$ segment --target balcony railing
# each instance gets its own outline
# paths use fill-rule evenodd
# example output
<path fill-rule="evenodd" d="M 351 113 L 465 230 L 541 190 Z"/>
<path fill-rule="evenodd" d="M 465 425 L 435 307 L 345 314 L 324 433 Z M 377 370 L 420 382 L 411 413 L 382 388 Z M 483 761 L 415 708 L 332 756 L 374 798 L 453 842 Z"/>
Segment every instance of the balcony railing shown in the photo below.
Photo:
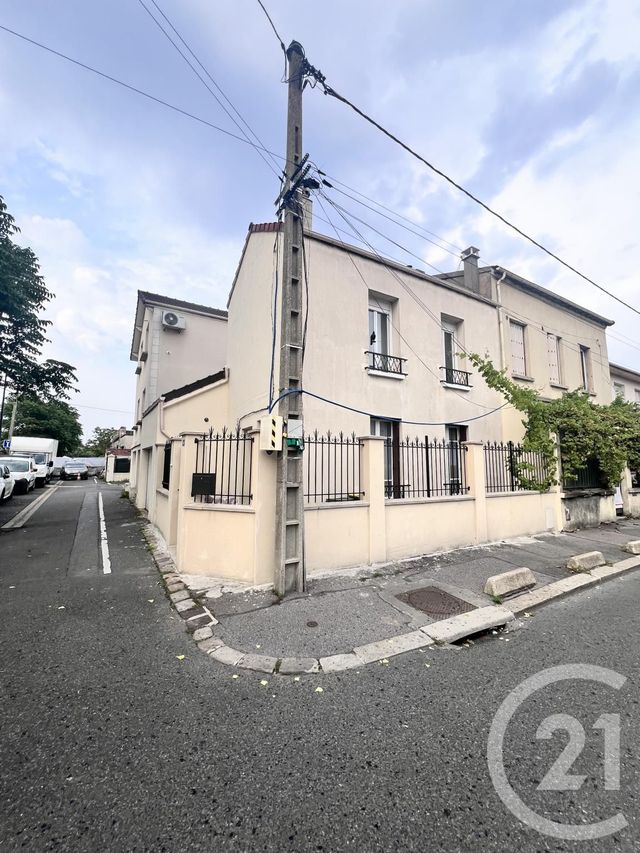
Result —
<path fill-rule="evenodd" d="M 469 387 L 470 383 L 469 381 L 470 373 L 465 371 L 449 367 L 443 367 L 440 368 L 443 373 L 443 381 L 448 384 Z"/>
<path fill-rule="evenodd" d="M 371 370 L 402 375 L 407 375 L 404 369 L 405 358 L 365 350 L 365 354 L 369 356 L 369 360 L 368 369 Z"/>

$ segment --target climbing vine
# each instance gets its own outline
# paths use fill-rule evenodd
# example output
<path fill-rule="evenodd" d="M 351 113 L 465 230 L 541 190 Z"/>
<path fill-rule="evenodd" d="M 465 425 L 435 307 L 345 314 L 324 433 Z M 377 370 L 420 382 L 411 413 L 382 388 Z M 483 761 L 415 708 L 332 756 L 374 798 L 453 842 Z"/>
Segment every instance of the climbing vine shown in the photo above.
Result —
<path fill-rule="evenodd" d="M 507 402 L 523 414 L 524 438 L 522 444 L 525 451 L 536 451 L 541 454 L 545 473 L 541 478 L 527 462 L 517 462 L 514 473 L 525 488 L 544 491 L 556 483 L 556 454 L 558 442 L 561 438 L 563 475 L 566 480 L 576 479 L 590 460 L 597 460 L 602 478 L 603 487 L 614 488 L 619 484 L 625 465 L 635 470 L 640 469 L 640 405 L 617 398 L 608 405 L 594 403 L 589 395 L 582 390 L 570 391 L 551 401 L 543 400 L 535 389 L 520 386 L 492 364 L 490 360 L 472 353 L 469 358 L 489 387 L 501 393 Z"/>

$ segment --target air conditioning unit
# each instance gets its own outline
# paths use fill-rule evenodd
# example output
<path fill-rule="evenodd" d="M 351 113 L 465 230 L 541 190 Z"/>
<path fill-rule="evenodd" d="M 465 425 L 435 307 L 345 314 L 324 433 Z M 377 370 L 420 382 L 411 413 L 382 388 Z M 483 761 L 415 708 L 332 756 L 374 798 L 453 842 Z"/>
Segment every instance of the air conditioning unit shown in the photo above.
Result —
<path fill-rule="evenodd" d="M 163 328 L 181 331 L 186 328 L 186 321 L 184 316 L 170 310 L 166 310 L 162 312 L 162 324 Z"/>

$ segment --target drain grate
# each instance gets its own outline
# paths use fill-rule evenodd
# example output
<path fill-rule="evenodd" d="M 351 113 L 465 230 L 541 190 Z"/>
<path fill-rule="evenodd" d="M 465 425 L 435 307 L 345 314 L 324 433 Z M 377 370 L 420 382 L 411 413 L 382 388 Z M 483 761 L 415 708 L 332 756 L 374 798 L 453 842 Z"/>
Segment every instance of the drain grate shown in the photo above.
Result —
<path fill-rule="evenodd" d="M 452 595 L 438 587 L 428 586 L 397 595 L 398 599 L 436 619 L 446 618 L 464 613 L 475 609 L 474 605 Z"/>

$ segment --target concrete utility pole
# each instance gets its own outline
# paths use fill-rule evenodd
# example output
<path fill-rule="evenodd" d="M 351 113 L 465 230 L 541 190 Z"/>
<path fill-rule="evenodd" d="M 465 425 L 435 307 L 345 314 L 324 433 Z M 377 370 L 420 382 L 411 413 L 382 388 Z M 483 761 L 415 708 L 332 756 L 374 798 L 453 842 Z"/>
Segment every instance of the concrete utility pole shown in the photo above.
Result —
<path fill-rule="evenodd" d="M 303 343 L 302 278 L 303 225 L 300 192 L 302 145 L 302 99 L 304 52 L 300 44 L 294 40 L 287 49 L 288 69 L 288 107 L 285 182 L 281 195 L 285 206 L 282 286 L 280 320 L 279 395 L 302 388 L 302 347 Z M 303 408 L 302 394 L 290 393 L 279 402 L 279 413 L 284 420 L 286 436 L 278 459 L 277 478 L 275 591 L 279 596 L 295 591 L 302 592 L 305 586 L 304 544 L 303 461 L 301 446 L 292 441 L 291 435 L 301 435 Z"/>

